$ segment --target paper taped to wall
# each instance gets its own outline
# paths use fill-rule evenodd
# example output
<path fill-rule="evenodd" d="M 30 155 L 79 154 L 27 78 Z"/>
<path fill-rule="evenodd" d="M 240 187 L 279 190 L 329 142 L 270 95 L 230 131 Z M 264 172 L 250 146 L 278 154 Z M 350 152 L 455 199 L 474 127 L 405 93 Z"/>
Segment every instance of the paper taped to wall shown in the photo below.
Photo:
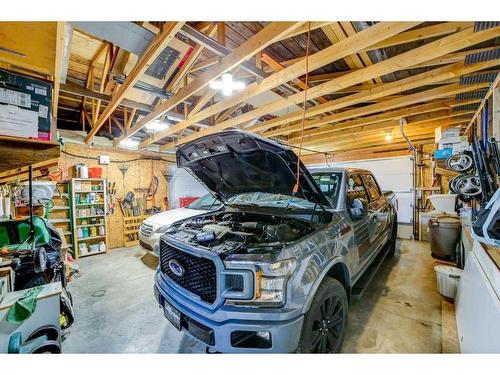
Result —
<path fill-rule="evenodd" d="M 22 137 L 30 138 L 30 137 L 34 138 L 38 137 L 38 112 L 25 109 L 11 105 L 0 105 L 0 134 Z"/>

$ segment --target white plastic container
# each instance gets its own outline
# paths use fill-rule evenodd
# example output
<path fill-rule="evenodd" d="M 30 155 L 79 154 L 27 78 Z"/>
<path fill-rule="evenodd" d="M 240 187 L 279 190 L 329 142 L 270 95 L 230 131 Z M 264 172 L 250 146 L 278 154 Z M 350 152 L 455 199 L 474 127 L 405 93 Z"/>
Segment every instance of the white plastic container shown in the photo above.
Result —
<path fill-rule="evenodd" d="M 456 213 L 455 207 L 457 198 L 457 194 L 435 194 L 428 197 L 436 211 L 446 213 Z"/>
<path fill-rule="evenodd" d="M 450 266 L 439 265 L 434 267 L 436 272 L 437 286 L 439 293 L 445 297 L 452 299 L 455 299 L 456 294 L 462 270 L 458 268 Z"/>

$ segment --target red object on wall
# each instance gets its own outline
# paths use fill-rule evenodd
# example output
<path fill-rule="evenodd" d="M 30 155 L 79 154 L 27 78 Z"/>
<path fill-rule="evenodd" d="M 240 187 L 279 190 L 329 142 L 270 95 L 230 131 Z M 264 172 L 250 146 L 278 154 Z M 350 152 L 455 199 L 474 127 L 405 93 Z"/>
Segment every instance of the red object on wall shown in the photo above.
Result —
<path fill-rule="evenodd" d="M 199 198 L 200 197 L 196 197 L 188 196 L 187 197 L 183 197 L 179 198 L 179 201 L 180 207 L 185 207 L 187 206 Z"/>
<path fill-rule="evenodd" d="M 102 168 L 98 167 L 90 167 L 88 170 L 88 174 L 89 178 L 101 178 L 102 174 Z"/>

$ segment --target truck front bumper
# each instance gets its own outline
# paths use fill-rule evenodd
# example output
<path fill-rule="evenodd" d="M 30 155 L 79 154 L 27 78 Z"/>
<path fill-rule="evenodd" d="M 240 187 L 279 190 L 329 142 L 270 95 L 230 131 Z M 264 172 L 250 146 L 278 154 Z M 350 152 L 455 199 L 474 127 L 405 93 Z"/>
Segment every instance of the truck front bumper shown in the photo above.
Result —
<path fill-rule="evenodd" d="M 166 301 L 172 306 L 181 312 L 183 318 L 182 331 L 207 345 L 212 351 L 226 353 L 288 353 L 296 351 L 299 342 L 303 321 L 303 315 L 297 315 L 289 311 L 281 313 L 275 309 L 267 313 L 266 309 L 250 308 L 236 308 L 233 313 L 229 307 L 221 307 L 213 313 L 203 308 L 198 308 L 176 291 L 169 287 L 158 271 L 155 277 L 154 295 L 159 305 L 163 310 Z M 285 320 L 280 320 L 280 317 L 285 317 Z"/>

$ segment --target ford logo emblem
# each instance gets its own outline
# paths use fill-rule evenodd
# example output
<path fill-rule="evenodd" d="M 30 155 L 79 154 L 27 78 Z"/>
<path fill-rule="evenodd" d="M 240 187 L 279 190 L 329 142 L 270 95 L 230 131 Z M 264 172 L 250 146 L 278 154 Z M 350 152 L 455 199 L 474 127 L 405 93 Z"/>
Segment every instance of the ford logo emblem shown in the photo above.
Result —
<path fill-rule="evenodd" d="M 185 271 L 185 270 L 182 266 L 177 260 L 173 259 L 174 260 L 170 260 L 168 264 L 171 271 L 177 276 L 181 277 L 184 275 Z"/>

